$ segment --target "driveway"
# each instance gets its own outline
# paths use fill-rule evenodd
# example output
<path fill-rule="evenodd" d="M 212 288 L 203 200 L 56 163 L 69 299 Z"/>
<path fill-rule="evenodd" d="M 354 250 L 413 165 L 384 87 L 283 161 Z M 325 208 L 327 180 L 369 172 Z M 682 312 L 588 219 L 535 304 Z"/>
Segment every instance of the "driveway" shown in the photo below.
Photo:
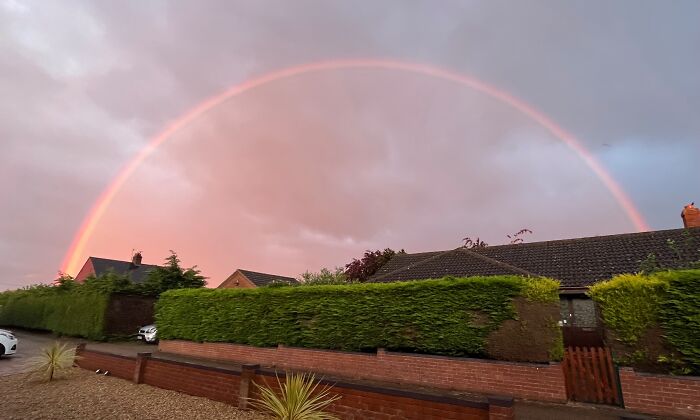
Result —
<path fill-rule="evenodd" d="M 62 337 L 58 338 L 51 333 L 8 328 L 13 331 L 19 341 L 18 345 L 17 354 L 10 356 L 3 356 L 0 360 L 0 376 L 4 376 L 28 371 L 31 358 L 40 355 L 42 349 L 56 341 L 62 342 L 66 342 L 73 346 L 83 342 L 87 343 L 87 348 L 125 355 L 127 356 L 136 355 L 137 352 L 153 352 L 157 350 L 157 346 L 147 344 L 140 342 L 94 342 L 79 338 L 67 337 Z"/>

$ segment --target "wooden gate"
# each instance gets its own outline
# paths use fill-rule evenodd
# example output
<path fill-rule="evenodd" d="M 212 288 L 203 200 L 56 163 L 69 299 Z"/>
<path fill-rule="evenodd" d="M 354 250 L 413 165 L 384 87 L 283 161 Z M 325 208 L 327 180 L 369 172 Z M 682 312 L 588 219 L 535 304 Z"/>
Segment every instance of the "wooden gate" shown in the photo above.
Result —
<path fill-rule="evenodd" d="M 568 399 L 575 401 L 604 404 L 621 405 L 621 401 L 618 380 L 618 375 L 614 365 L 609 348 L 599 347 L 566 347 L 562 365 L 564 372 Z"/>

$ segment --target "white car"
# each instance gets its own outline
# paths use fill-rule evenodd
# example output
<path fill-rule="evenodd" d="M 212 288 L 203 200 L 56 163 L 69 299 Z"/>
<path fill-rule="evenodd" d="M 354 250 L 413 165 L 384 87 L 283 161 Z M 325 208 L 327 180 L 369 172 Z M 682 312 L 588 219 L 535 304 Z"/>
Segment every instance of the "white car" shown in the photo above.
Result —
<path fill-rule="evenodd" d="M 139 329 L 139 331 L 137 335 L 137 339 L 145 341 L 147 343 L 153 344 L 157 342 L 157 329 L 156 325 L 152 324 L 151 325 L 147 325 Z"/>
<path fill-rule="evenodd" d="M 6 355 L 10 355 L 16 353 L 17 348 L 18 340 L 11 331 L 0 329 L 0 357 Z"/>

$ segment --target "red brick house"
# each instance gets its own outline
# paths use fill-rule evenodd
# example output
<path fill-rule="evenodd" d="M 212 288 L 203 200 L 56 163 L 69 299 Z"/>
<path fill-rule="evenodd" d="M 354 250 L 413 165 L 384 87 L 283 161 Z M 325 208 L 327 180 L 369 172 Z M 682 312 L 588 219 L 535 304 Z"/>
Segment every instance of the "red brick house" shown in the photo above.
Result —
<path fill-rule="evenodd" d="M 142 283 L 146 280 L 149 271 L 157 267 L 156 265 L 142 264 L 142 255 L 140 252 L 133 255 L 131 261 L 124 261 L 94 257 L 89 257 L 81 269 L 75 277 L 75 281 L 82 283 L 87 278 L 91 276 L 98 276 L 110 272 L 117 274 L 128 276 L 131 281 L 138 284 Z"/>
<path fill-rule="evenodd" d="M 561 312 L 565 343 L 575 345 L 596 345 L 602 341 L 602 334 L 595 305 L 585 294 L 591 285 L 619 274 L 640 272 L 642 264 L 653 262 L 663 268 L 678 268 L 690 261 L 700 260 L 700 210 L 689 204 L 683 211 L 684 229 L 679 229 L 612 235 L 466 249 L 460 248 L 451 250 L 410 254 L 397 254 L 369 279 L 370 282 L 384 282 L 417 280 L 450 276 L 516 275 L 549 277 L 560 281 Z"/>
<path fill-rule="evenodd" d="M 217 288 L 253 288 L 265 286 L 277 282 L 281 282 L 291 284 L 299 283 L 295 278 L 271 274 L 257 272 L 246 270 L 238 269 L 226 279 Z"/>

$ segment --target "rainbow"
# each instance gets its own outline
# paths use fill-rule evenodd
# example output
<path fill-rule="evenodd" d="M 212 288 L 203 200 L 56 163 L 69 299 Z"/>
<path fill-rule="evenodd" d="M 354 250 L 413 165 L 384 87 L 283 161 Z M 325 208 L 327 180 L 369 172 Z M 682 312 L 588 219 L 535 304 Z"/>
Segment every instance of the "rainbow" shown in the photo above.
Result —
<path fill-rule="evenodd" d="M 338 59 L 297 65 L 268 73 L 247 80 L 203 101 L 170 123 L 130 160 L 100 195 L 85 218 L 75 236 L 62 264 L 62 272 L 75 273 L 79 270 L 84 258 L 85 247 L 102 216 L 116 195 L 132 174 L 146 158 L 181 129 L 212 109 L 233 97 L 247 91 L 266 84 L 304 74 L 341 69 L 386 69 L 420 74 L 445 80 L 465 86 L 511 106 L 543 127 L 573 150 L 598 177 L 616 200 L 638 231 L 648 231 L 649 227 L 628 196 L 597 159 L 573 136 L 532 106 L 498 88 L 467 75 L 425 64 L 383 59 Z"/>

